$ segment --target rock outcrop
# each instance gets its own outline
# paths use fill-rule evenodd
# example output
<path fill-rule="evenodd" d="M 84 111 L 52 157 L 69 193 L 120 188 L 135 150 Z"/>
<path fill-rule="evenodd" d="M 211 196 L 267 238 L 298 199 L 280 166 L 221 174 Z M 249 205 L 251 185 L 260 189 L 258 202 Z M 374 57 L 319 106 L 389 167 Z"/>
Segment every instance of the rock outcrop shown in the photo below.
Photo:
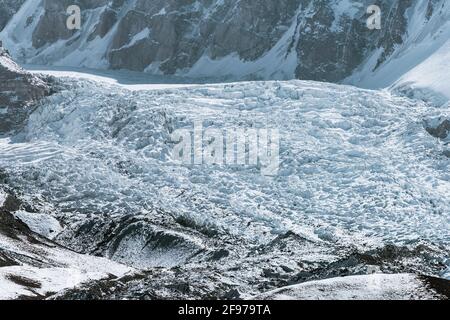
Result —
<path fill-rule="evenodd" d="M 441 139 L 445 139 L 449 136 L 450 132 L 450 121 L 449 119 L 445 119 L 438 123 L 434 127 L 431 125 L 425 128 L 428 132 L 428 133 L 437 138 Z"/>
<path fill-rule="evenodd" d="M 27 72 L 14 62 L 9 55 L 6 49 L 2 48 L 0 42 L 0 112 L 1 116 L 0 121 L 0 133 L 5 132 L 12 129 L 22 121 L 34 103 L 43 97 L 49 94 L 50 90 L 48 85 L 41 79 Z"/>
<path fill-rule="evenodd" d="M 278 289 L 255 297 L 255 299 L 278 300 L 292 299 L 297 300 L 432 300 L 436 299 L 441 300 L 448 300 L 450 293 L 450 281 L 431 277 L 408 274 L 375 274 L 371 275 L 363 275 L 346 277 L 334 278 L 318 281 L 314 281 Z"/>
<path fill-rule="evenodd" d="M 20 8 L 26 0 L 3 0 L 1 1 L 0 2 L 0 31 L 3 29 L 10 19 Z"/>

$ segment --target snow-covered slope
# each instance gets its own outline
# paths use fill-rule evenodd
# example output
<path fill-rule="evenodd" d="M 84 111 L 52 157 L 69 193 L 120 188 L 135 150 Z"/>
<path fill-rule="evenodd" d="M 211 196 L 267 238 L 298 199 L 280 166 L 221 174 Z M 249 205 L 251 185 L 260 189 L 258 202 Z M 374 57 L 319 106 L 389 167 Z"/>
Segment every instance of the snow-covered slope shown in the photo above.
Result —
<path fill-rule="evenodd" d="M 1 31 L 13 16 L 20 8 L 25 2 L 27 0 L 2 0 L 0 3 L 0 31 Z"/>
<path fill-rule="evenodd" d="M 42 298 L 64 289 L 71 288 L 89 281 L 121 276 L 133 272 L 132 268 L 101 258 L 78 254 L 53 242 L 28 228 L 26 224 L 34 220 L 31 226 L 40 229 L 48 227 L 47 221 L 55 220 L 45 214 L 33 213 L 26 213 L 26 219 L 23 212 L 16 217 L 4 209 L 8 206 L 11 210 L 11 204 L 7 205 L 0 199 L 0 299 L 35 298 Z M 10 198 L 8 202 L 16 202 L 19 200 Z M 7 194 L 2 191 L 0 198 Z"/>
<path fill-rule="evenodd" d="M 376 68 L 377 58 L 381 55 L 382 51 L 375 53 L 362 68 L 345 81 L 365 88 L 384 88 L 392 85 L 396 89 L 408 92 L 418 98 L 424 98 L 440 105 L 450 99 L 450 83 L 449 78 L 450 62 L 450 1 L 437 1 L 432 12 L 427 9 L 427 3 L 424 1 L 412 10 L 408 11 L 408 28 L 402 44 L 396 47 L 394 53 L 380 66 Z"/>
<path fill-rule="evenodd" d="M 445 107 L 446 103 L 450 100 L 450 83 L 449 79 L 450 61 L 450 40 L 449 40 L 431 56 L 408 72 L 392 85 L 395 89 L 405 93 L 413 97 L 426 100 L 436 105 Z M 450 24 L 446 30 L 450 30 Z"/>
<path fill-rule="evenodd" d="M 0 134 L 1 134 L 13 129 L 23 121 L 32 108 L 32 104 L 41 98 L 49 94 L 50 90 L 47 84 L 37 76 L 27 72 L 14 62 L 6 51 L 1 46 L 0 49 Z"/>

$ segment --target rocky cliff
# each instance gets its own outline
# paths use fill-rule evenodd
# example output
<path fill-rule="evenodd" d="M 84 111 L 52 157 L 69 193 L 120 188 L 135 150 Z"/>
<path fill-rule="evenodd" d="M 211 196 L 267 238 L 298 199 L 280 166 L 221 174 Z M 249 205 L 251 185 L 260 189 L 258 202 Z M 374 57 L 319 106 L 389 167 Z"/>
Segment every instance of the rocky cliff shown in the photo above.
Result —
<path fill-rule="evenodd" d="M 20 8 L 25 2 L 25 0 L 4 0 L 0 1 L 0 31 L 2 30 L 12 17 Z"/>
<path fill-rule="evenodd" d="M 442 14 L 446 0 L 379 0 L 374 2 L 381 7 L 382 21 L 381 30 L 369 30 L 366 24 L 369 15 L 366 10 L 374 1 L 338 0 L 269 0 L 250 1 L 230 0 L 160 0 L 156 1 L 136 0 L 72 0 L 41 0 L 27 2 L 0 37 L 4 39 L 15 56 L 25 62 L 37 64 L 50 64 L 99 68 L 124 69 L 154 73 L 224 77 L 244 79 L 285 79 L 294 78 L 338 82 L 352 75 L 355 71 L 369 66 L 368 74 L 374 72 L 390 59 L 407 39 L 411 29 L 429 24 L 437 24 L 435 17 Z M 82 14 L 82 30 L 68 30 L 65 25 L 67 17 L 66 8 L 74 2 L 80 6 Z"/>
<path fill-rule="evenodd" d="M 25 71 L 12 60 L 7 51 L 0 46 L 0 114 L 2 115 L 0 119 L 0 133 L 10 130 L 22 121 L 27 113 L 32 104 L 41 98 L 49 94 L 50 90 L 46 83 L 39 78 Z"/>

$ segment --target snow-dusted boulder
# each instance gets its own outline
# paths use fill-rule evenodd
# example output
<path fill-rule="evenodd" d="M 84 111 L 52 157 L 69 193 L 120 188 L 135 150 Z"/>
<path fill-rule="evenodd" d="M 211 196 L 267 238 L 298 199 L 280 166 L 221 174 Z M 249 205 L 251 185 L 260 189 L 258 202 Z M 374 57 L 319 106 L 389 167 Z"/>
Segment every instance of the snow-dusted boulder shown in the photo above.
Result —
<path fill-rule="evenodd" d="M 32 104 L 41 98 L 49 94 L 50 90 L 48 85 L 41 79 L 27 72 L 12 60 L 7 51 L 0 46 L 0 128 L 0 132 L 4 132 L 10 130 L 24 119 L 24 117 Z"/>
<path fill-rule="evenodd" d="M 119 277 L 128 272 L 132 273 L 133 269 L 105 259 L 76 253 L 58 245 L 37 233 L 33 232 L 26 224 L 9 212 L 0 208 L 0 299 L 41 299 L 55 292 L 74 287 L 84 282 L 111 277 Z"/>
<path fill-rule="evenodd" d="M 0 1 L 0 31 L 2 30 L 12 17 L 20 8 L 25 1 L 26 0 L 4 0 Z"/>

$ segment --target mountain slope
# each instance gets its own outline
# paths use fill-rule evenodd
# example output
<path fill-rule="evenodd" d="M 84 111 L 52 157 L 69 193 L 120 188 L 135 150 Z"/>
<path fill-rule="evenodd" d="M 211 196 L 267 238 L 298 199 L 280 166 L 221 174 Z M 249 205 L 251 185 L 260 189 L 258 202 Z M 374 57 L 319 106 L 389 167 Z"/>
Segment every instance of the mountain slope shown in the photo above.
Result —
<path fill-rule="evenodd" d="M 436 105 L 445 107 L 446 103 L 450 100 L 450 87 L 449 74 L 448 70 L 450 70 L 450 41 L 443 45 L 443 46 L 432 55 L 401 77 L 398 81 L 394 83 L 393 88 L 410 96 L 428 101 Z"/>
<path fill-rule="evenodd" d="M 43 227 L 51 225 L 56 230 L 55 225 L 60 225 L 57 221 L 45 214 L 37 213 L 28 213 L 20 208 L 22 204 L 18 199 L 7 193 L 0 186 L 0 300 L 9 299 L 28 298 L 41 299 L 67 288 L 72 288 L 85 282 L 107 278 L 120 277 L 129 272 L 133 272 L 133 269 L 101 258 L 78 254 L 53 242 L 43 235 L 32 231 L 26 223 L 30 224 L 32 220 L 24 218 L 27 216 L 35 218 L 35 226 L 39 225 Z M 14 210 L 15 213 L 8 212 Z"/>
<path fill-rule="evenodd" d="M 2 115 L 0 119 L 0 134 L 4 133 L 14 128 L 19 124 L 26 119 L 27 114 L 31 111 L 33 104 L 50 93 L 50 88 L 44 81 L 37 76 L 26 71 L 14 62 L 6 51 L 0 45 L 0 114 Z"/>
<path fill-rule="evenodd" d="M 383 87 L 400 77 L 391 90 L 366 90 L 351 86 L 309 81 L 259 81 L 222 84 L 161 84 L 131 85 L 125 71 L 115 80 L 105 78 L 112 70 L 96 76 L 64 71 L 64 78 L 39 77 L 21 69 L 2 49 L 0 59 L 0 101 L 4 101 L 0 121 L 13 122 L 15 131 L 4 130 L 0 139 L 0 298 L 105 299 L 198 299 L 358 297 L 379 299 L 398 298 L 448 298 L 449 282 L 418 274 L 449 278 L 450 214 L 450 125 L 447 108 L 410 98 L 446 99 L 446 75 L 441 68 L 449 52 L 441 22 L 446 21 L 444 1 L 381 1 L 389 11 L 384 30 L 368 32 L 363 25 L 364 6 L 355 1 L 285 0 L 276 7 L 268 0 L 257 7 L 243 1 L 131 1 L 82 0 L 87 30 L 73 33 L 59 27 L 64 21 L 64 8 L 70 1 L 28 1 L 0 35 L 14 55 L 27 62 L 141 70 L 199 76 L 283 78 L 297 77 L 364 82 Z M 252 128 L 279 130 L 279 167 L 276 174 L 265 175 L 266 164 L 180 164 L 173 132 L 192 132 L 194 123 L 223 135 L 204 140 L 202 146 L 230 139 L 225 134 Z M 399 70 L 389 80 L 381 77 L 387 70 Z M 250 160 L 252 148 L 243 147 Z M 425 70 L 430 73 L 429 79 L 420 76 Z M 196 150 L 195 140 L 188 148 Z"/>
<path fill-rule="evenodd" d="M 450 285 L 444 280 L 405 274 L 393 275 L 387 275 L 376 274 L 365 276 L 355 276 L 311 282 L 283 288 L 266 293 L 255 298 L 256 299 L 281 300 L 406 300 L 410 299 L 419 300 L 428 300 L 439 299 L 446 300 L 450 298 L 448 289 L 440 290 L 441 286 L 445 288 Z"/>
<path fill-rule="evenodd" d="M 384 69 L 390 69 L 388 61 L 394 61 L 401 52 L 418 49 L 412 46 L 426 29 L 428 37 L 440 37 L 439 21 L 448 21 L 448 3 L 443 0 L 378 1 L 383 15 L 381 30 L 369 30 L 366 25 L 367 15 L 366 10 L 373 1 L 337 0 L 284 0 L 280 1 L 266 0 L 254 4 L 237 0 L 215 1 L 208 0 L 192 1 L 91 1 L 29 0 L 0 35 L 15 57 L 27 63 L 99 68 L 125 69 L 152 73 L 181 74 L 193 77 L 216 77 L 238 79 L 305 79 L 338 82 L 352 76 L 355 70 L 361 70 L 350 83 L 362 84 L 367 87 L 380 87 L 389 85 L 431 53 L 425 52 L 404 68 L 399 68 L 396 76 L 386 79 Z M 83 13 L 83 28 L 79 31 L 70 31 L 65 27 L 66 9 L 73 2 L 79 4 Z M 437 40 L 434 48 L 442 42 Z"/>
<path fill-rule="evenodd" d="M 408 26 L 407 33 L 402 44 L 396 47 L 392 55 L 376 69 L 376 62 L 380 52 L 375 53 L 361 69 L 343 82 L 355 84 L 361 87 L 372 88 L 383 88 L 393 85 L 394 89 L 409 93 L 418 98 L 424 98 L 428 100 L 432 100 L 439 106 L 450 99 L 449 63 L 450 53 L 450 2 L 446 1 L 441 3 L 437 2 L 430 13 L 425 1 L 408 13 Z"/>

